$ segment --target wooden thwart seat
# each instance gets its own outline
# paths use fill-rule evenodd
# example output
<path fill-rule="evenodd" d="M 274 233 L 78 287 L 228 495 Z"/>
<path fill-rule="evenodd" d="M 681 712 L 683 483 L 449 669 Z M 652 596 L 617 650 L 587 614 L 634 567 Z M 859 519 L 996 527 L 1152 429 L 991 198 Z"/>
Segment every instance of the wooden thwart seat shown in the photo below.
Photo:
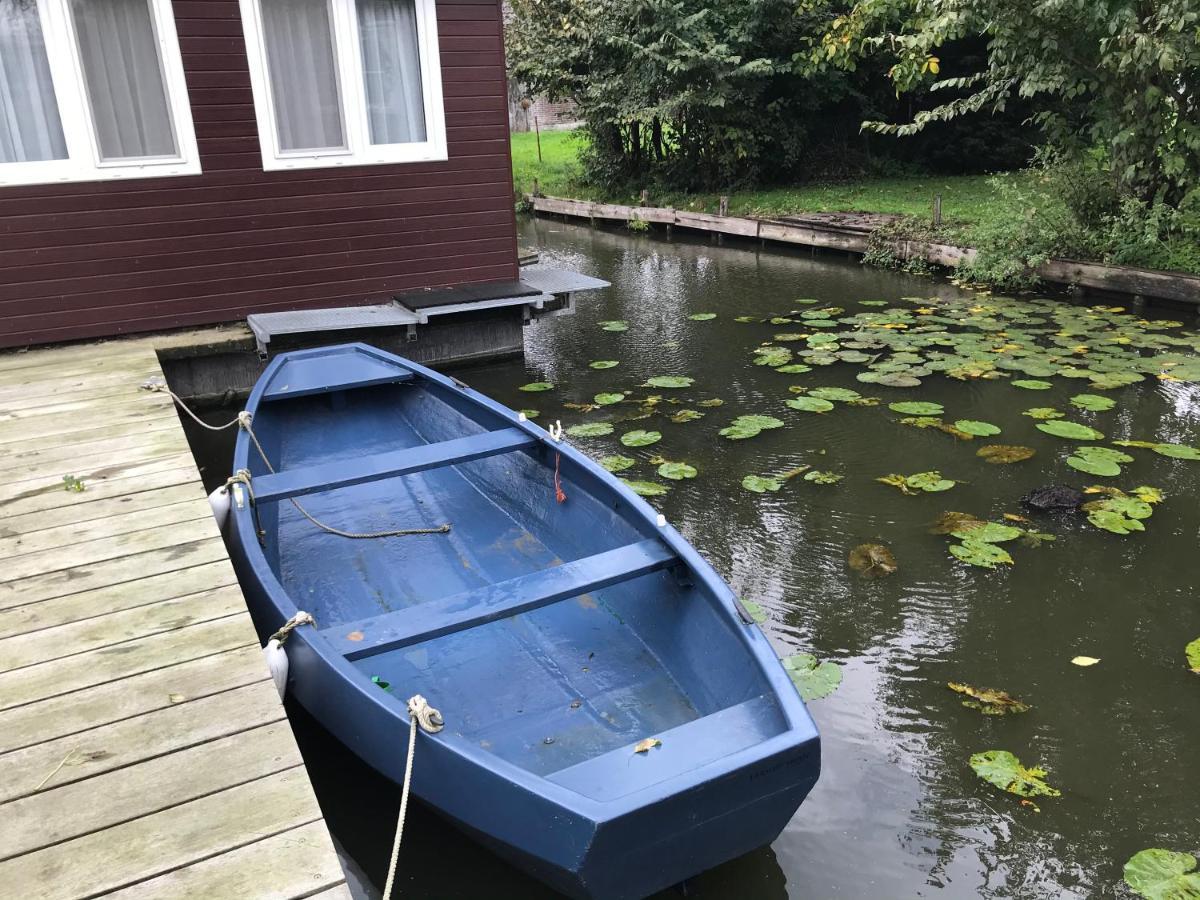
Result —
<path fill-rule="evenodd" d="M 323 629 L 319 632 L 351 661 L 438 638 L 542 607 L 616 584 L 669 566 L 678 560 L 675 554 L 658 539 L 648 539 L 543 570 L 396 611 Z"/>
<path fill-rule="evenodd" d="M 462 463 L 529 447 L 537 443 L 536 439 L 518 428 L 505 428 L 456 439 L 332 463 L 328 463 L 256 477 L 253 482 L 255 502 L 261 503 L 283 499 L 401 476 L 439 467 Z"/>

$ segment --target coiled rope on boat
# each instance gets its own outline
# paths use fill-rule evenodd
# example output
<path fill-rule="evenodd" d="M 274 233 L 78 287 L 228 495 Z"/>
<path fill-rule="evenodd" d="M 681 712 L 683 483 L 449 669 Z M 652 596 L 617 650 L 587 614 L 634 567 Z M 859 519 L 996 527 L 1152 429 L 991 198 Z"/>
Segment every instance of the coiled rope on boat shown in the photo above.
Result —
<path fill-rule="evenodd" d="M 272 474 L 277 473 L 252 428 L 252 415 L 247 411 L 240 411 L 235 419 L 222 425 L 212 425 L 205 422 L 187 407 L 183 400 L 161 381 L 151 380 L 143 383 L 142 388 L 149 391 L 165 393 L 197 424 L 210 431 L 219 432 L 238 425 L 246 432 L 267 470 Z M 325 532 L 348 539 L 375 539 L 392 537 L 449 533 L 452 527 L 449 523 L 431 528 L 393 529 L 370 532 L 349 532 L 324 523 L 312 515 L 294 498 L 289 498 L 290 503 L 312 524 Z M 253 504 L 254 498 L 250 473 L 242 468 L 227 480 L 226 488 L 237 482 L 245 486 Z"/>
<path fill-rule="evenodd" d="M 441 731 L 444 726 L 444 720 L 439 710 L 430 706 L 422 695 L 416 694 L 408 700 L 409 723 L 410 727 L 405 772 L 402 787 L 401 802 L 386 883 L 382 896 L 383 900 L 389 900 L 393 888 L 404 827 L 410 790 L 418 728 L 431 734 Z"/>

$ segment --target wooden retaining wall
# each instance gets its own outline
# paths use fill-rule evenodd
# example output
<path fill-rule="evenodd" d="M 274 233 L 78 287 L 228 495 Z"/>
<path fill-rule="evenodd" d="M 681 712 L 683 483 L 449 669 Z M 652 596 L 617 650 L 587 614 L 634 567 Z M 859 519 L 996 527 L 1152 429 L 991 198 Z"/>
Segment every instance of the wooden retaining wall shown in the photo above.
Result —
<path fill-rule="evenodd" d="M 540 196 L 527 198 L 537 213 L 626 222 L 632 219 L 681 228 L 766 241 L 866 254 L 873 229 L 857 225 L 840 225 L 814 221 L 804 221 L 804 217 L 758 218 L 718 215 L 666 208 L 631 206 Z M 1200 306 L 1200 276 L 1062 259 L 1053 259 L 1040 267 L 1038 274 L 1046 282 L 1184 303 Z M 942 267 L 955 268 L 975 258 L 975 249 L 924 241 L 896 240 L 892 246 L 893 252 L 902 259 L 920 258 Z"/>

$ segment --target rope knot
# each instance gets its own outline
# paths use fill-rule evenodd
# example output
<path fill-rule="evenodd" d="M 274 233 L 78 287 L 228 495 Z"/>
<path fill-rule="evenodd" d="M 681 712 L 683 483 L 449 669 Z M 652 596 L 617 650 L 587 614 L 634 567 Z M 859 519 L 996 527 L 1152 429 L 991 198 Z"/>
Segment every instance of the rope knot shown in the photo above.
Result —
<path fill-rule="evenodd" d="M 253 419 L 252 415 L 249 411 L 243 410 L 238 413 L 236 420 L 240 428 L 249 431 L 251 428 Z"/>
<path fill-rule="evenodd" d="M 410 698 L 407 705 L 411 719 L 417 723 L 421 729 L 428 733 L 436 733 L 442 730 L 444 726 L 444 720 L 440 711 L 430 706 L 422 695 L 418 694 Z"/>
<path fill-rule="evenodd" d="M 271 640 L 275 640 L 282 646 L 286 641 L 291 632 L 297 627 L 301 625 L 311 625 L 315 627 L 316 623 L 314 618 L 306 612 L 299 611 L 294 615 L 270 637 L 268 643 Z"/>

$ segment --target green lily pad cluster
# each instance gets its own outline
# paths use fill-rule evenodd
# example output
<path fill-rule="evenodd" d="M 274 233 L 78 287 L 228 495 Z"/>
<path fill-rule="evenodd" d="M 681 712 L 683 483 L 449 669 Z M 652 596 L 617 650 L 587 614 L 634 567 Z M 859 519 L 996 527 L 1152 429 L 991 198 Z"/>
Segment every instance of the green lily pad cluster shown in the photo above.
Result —
<path fill-rule="evenodd" d="M 939 471 L 929 471 L 906 476 L 905 475 L 891 474 L 877 478 L 879 482 L 896 487 L 903 493 L 911 495 L 923 492 L 935 493 L 950 490 L 958 483 L 953 480 L 943 478 Z"/>
<path fill-rule="evenodd" d="M 1078 447 L 1071 456 L 1066 459 L 1066 464 L 1077 470 L 1093 475 L 1103 477 L 1117 477 L 1122 471 L 1119 464 L 1133 462 L 1133 457 L 1120 451 L 1105 447 L 1089 446 Z"/>
<path fill-rule="evenodd" d="M 731 440 L 740 440 L 754 437 L 764 431 L 783 427 L 785 423 L 777 418 L 764 415 L 744 415 L 738 417 L 728 426 L 718 431 L 719 435 Z"/>
<path fill-rule="evenodd" d="M 1082 508 L 1088 515 L 1088 521 L 1097 528 L 1121 535 L 1145 531 L 1144 521 L 1153 515 L 1153 505 L 1162 501 L 1163 495 L 1159 489 L 1148 486 L 1142 486 L 1134 489 L 1131 495 L 1113 487 L 1103 486 L 1094 486 L 1086 489 L 1085 493 L 1104 494 L 1105 498 L 1085 503 Z"/>

